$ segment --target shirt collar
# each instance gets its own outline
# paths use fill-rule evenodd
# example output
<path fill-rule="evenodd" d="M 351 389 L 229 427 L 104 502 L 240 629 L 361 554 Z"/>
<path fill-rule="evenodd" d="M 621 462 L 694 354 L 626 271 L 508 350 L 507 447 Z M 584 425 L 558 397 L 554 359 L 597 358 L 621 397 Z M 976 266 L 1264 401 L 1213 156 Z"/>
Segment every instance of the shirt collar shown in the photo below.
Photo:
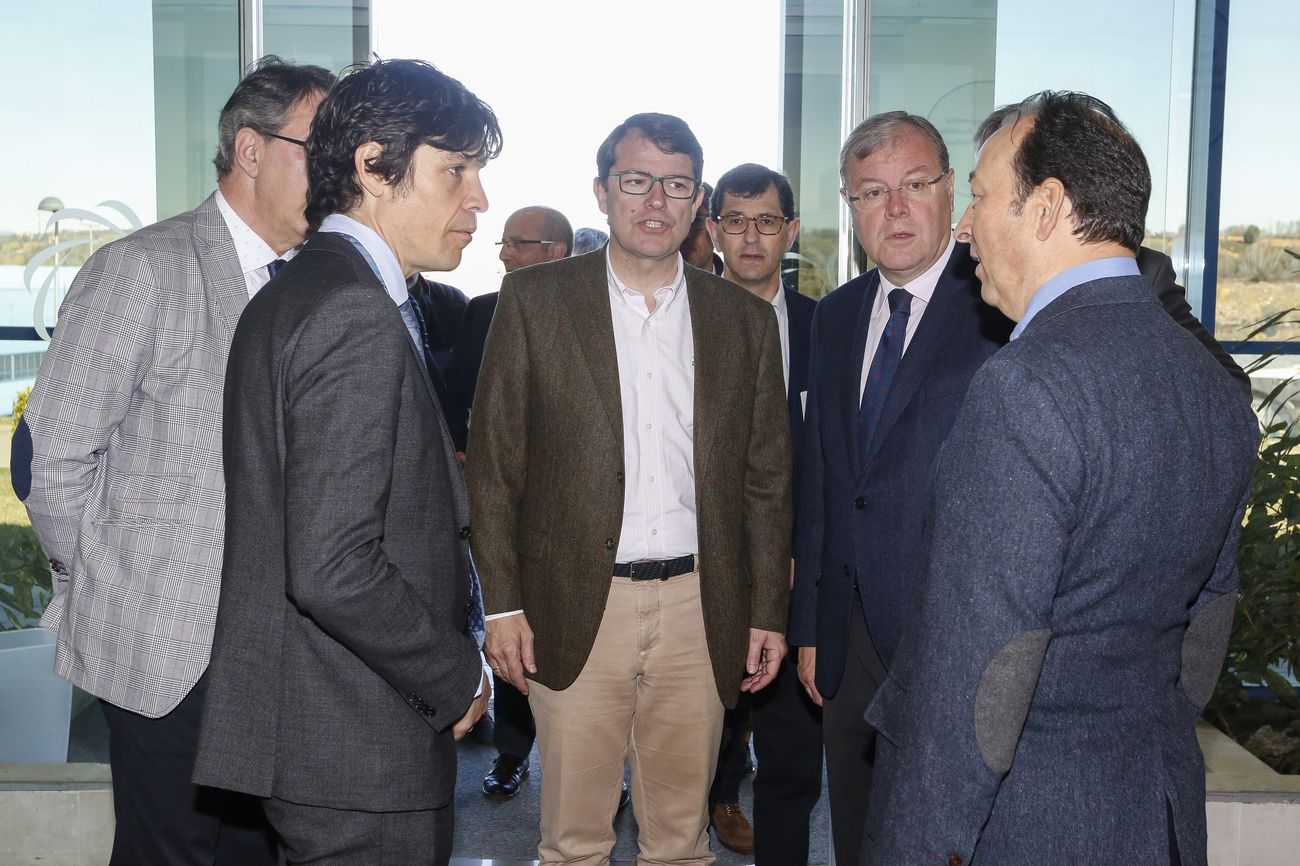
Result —
<path fill-rule="evenodd" d="M 1014 340 L 1019 337 L 1032 319 L 1048 305 L 1069 290 L 1084 283 L 1100 279 L 1125 276 L 1136 276 L 1140 274 L 1136 261 L 1133 257 L 1120 256 L 1097 259 L 1074 266 L 1056 275 L 1037 289 L 1031 298 L 1024 314 L 1011 333 L 1010 339 Z"/>
<path fill-rule="evenodd" d="M 329 214 L 322 222 L 319 231 L 336 233 L 350 237 L 359 244 L 368 257 L 369 262 L 383 284 L 385 291 L 399 307 L 409 298 L 407 283 L 397 258 L 389 246 L 374 230 L 353 218 L 342 214 Z"/>
<path fill-rule="evenodd" d="M 282 255 L 278 255 L 238 214 L 218 189 L 215 194 L 216 204 L 232 238 L 242 274 L 246 275 L 263 269 L 269 264 L 277 259 L 290 260 L 296 252 L 296 248 L 288 250 Z"/>
<path fill-rule="evenodd" d="M 782 282 L 779 286 L 777 291 L 771 303 L 779 317 L 785 317 L 788 312 L 784 283 Z"/>
<path fill-rule="evenodd" d="M 951 233 L 948 242 L 944 251 L 929 268 L 904 286 L 895 285 L 880 272 L 881 296 L 887 296 L 890 290 L 897 288 L 905 288 L 912 297 L 928 304 L 947 265 L 955 247 L 955 240 Z"/>
<path fill-rule="evenodd" d="M 608 280 L 612 294 L 622 303 L 629 306 L 643 316 L 651 315 L 645 306 L 643 294 L 626 286 L 615 272 L 610 259 L 608 244 L 605 249 L 605 254 Z M 653 293 L 656 300 L 655 314 L 671 306 L 678 296 L 683 295 L 686 284 L 684 270 L 684 260 L 678 252 L 676 274 L 672 282 L 658 289 Z M 642 301 L 639 305 L 631 305 L 632 300 Z"/>

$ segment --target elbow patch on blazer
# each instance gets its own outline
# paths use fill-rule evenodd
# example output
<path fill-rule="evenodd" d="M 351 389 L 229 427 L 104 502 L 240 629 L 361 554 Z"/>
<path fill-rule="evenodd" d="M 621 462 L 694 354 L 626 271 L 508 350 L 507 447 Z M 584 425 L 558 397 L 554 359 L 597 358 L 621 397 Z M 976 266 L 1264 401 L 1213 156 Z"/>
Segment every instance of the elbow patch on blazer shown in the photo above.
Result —
<path fill-rule="evenodd" d="M 1236 593 L 1229 593 L 1205 605 L 1192 619 L 1185 633 L 1182 646 L 1179 684 L 1190 702 L 1202 708 L 1210 699 L 1222 665 L 1230 635 L 1236 604 Z"/>
<path fill-rule="evenodd" d="M 990 660 L 980 679 L 975 698 L 975 734 L 981 757 L 988 768 L 996 773 L 1003 774 L 1009 771 L 1015 751 L 1037 683 L 1046 649 L 1052 635 L 1050 627 L 1024 632 L 1011 640 Z"/>

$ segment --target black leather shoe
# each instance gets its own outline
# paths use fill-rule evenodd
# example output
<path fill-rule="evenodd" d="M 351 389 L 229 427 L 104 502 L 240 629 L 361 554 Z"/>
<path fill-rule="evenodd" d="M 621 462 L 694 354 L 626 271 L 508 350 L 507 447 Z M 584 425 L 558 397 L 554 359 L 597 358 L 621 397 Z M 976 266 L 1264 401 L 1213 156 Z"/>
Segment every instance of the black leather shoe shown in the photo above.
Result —
<path fill-rule="evenodd" d="M 522 760 L 502 753 L 494 762 L 492 770 L 485 776 L 482 787 L 484 794 L 490 797 L 505 799 L 513 797 L 517 792 L 522 781 L 529 776 L 529 761 L 526 757 Z"/>
<path fill-rule="evenodd" d="M 630 805 L 631 801 L 631 797 L 630 788 L 628 782 L 624 781 L 622 784 L 619 802 L 616 812 L 620 813 Z"/>

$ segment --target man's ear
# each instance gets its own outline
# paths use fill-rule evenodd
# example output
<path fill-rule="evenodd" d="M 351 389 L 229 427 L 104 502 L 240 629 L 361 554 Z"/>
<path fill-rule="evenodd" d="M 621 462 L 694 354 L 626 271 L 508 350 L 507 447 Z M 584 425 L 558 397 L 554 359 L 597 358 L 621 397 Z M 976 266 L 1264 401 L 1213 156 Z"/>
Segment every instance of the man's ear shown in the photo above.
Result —
<path fill-rule="evenodd" d="M 1032 192 L 1026 206 L 1029 215 L 1032 219 L 1036 240 L 1047 241 L 1057 229 L 1071 230 L 1070 221 L 1072 206 L 1063 184 L 1059 179 L 1052 177 L 1047 179 Z"/>
<path fill-rule="evenodd" d="M 608 216 L 607 197 L 607 192 L 604 178 L 597 177 L 593 179 L 593 191 L 596 198 L 599 210 L 604 214 Z"/>
<path fill-rule="evenodd" d="M 562 242 L 557 242 L 544 247 L 548 255 L 548 261 L 556 261 L 564 258 L 569 255 L 569 248 Z"/>
<path fill-rule="evenodd" d="M 254 178 L 258 175 L 262 150 L 266 143 L 262 136 L 250 127 L 241 127 L 237 132 L 234 139 L 234 151 L 233 155 L 235 165 L 247 175 Z"/>
<path fill-rule="evenodd" d="M 707 231 L 715 251 L 721 249 L 720 236 L 720 224 L 711 219 L 706 219 L 705 223 Z"/>
<path fill-rule="evenodd" d="M 794 243 L 797 239 L 800 226 L 800 222 L 798 218 L 790 218 L 787 223 L 789 234 L 789 238 L 785 252 L 789 252 L 792 248 Z"/>
<path fill-rule="evenodd" d="M 370 163 L 383 154 L 383 146 L 376 142 L 370 141 L 359 145 L 354 152 L 354 168 L 357 181 L 369 196 L 380 199 L 391 186 L 385 178 L 370 167 Z"/>

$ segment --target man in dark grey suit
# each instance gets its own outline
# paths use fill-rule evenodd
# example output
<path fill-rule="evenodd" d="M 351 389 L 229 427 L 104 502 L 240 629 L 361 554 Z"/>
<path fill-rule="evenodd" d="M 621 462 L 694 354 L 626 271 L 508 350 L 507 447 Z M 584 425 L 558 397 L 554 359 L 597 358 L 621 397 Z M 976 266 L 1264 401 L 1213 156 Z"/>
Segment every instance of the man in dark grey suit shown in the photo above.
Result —
<path fill-rule="evenodd" d="M 978 371 L 938 463 L 918 612 L 905 632 L 887 680 L 868 710 L 868 722 L 878 730 L 877 761 L 863 863 L 962 863 L 1206 864 L 1204 770 L 1193 727 L 1219 673 L 1235 606 L 1235 553 L 1257 442 L 1257 422 L 1224 368 L 1161 308 L 1136 264 L 1151 186 L 1143 152 L 1106 104 L 1082 94 L 1045 92 L 1024 100 L 982 147 L 971 181 L 972 201 L 958 231 L 969 231 L 983 298 L 1017 322 L 1011 342 Z"/>
<path fill-rule="evenodd" d="M 142 229 L 101 249 L 82 267 L 71 287 L 15 441 L 18 471 L 23 443 L 31 466 L 29 489 L 18 490 L 54 572 L 54 596 L 40 624 L 57 632 L 56 672 L 100 699 L 108 727 L 116 824 L 111 864 L 120 866 L 274 863 L 274 850 L 255 800 L 197 788 L 190 782 L 221 584 L 224 486 L 220 445 L 222 383 L 229 344 L 243 308 L 307 234 L 304 142 L 316 107 L 335 77 L 318 66 L 296 66 L 268 56 L 243 78 L 221 111 L 217 158 L 218 190 L 195 209 Z"/>
<path fill-rule="evenodd" d="M 463 735 L 481 715 L 490 692 L 477 645 L 469 633 L 473 577 L 468 557 L 468 501 L 420 346 L 418 324 L 411 312 L 406 282 L 415 272 L 455 268 L 487 204 L 478 171 L 500 148 L 500 130 L 491 110 L 457 82 L 419 61 L 394 60 L 363 67 L 344 78 L 319 110 L 308 145 L 310 188 L 307 216 L 320 229 L 302 251 L 254 300 L 235 333 L 226 383 L 224 441 L 228 487 L 226 560 L 195 780 L 260 796 L 290 864 L 446 864 L 450 855 L 456 736 Z"/>

